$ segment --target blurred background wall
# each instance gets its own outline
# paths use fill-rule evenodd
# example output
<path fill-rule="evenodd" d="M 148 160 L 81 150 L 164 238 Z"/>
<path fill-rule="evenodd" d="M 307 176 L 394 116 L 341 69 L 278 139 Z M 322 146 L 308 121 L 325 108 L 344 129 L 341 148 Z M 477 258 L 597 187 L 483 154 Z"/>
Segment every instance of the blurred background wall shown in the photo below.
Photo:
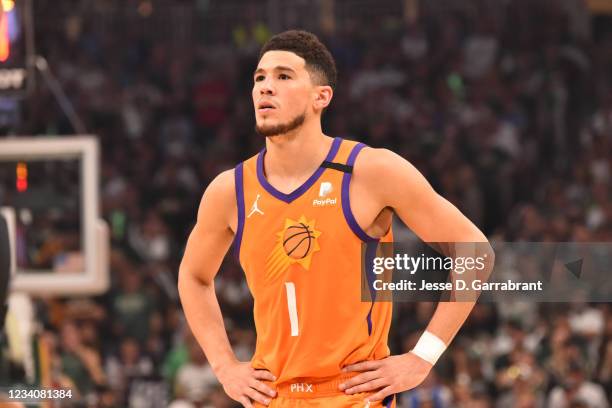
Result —
<path fill-rule="evenodd" d="M 339 83 L 331 107 L 324 117 L 324 132 L 394 150 L 412 162 L 443 196 L 455 204 L 490 237 L 508 240 L 545 241 L 612 241 L 612 5 L 606 0 L 470 0 L 462 1 L 280 0 L 34 1 L 33 7 L 35 53 L 44 56 L 88 133 L 98 134 L 102 150 L 101 174 L 102 212 L 112 233 L 111 290 L 98 297 L 37 299 L 37 309 L 44 329 L 41 336 L 51 346 L 53 384 L 76 386 L 82 406 L 190 406 L 232 407 L 186 327 L 176 292 L 177 267 L 203 191 L 215 175 L 256 153 L 265 142 L 255 133 L 250 91 L 259 48 L 274 33 L 289 28 L 304 28 L 317 33 L 338 61 Z M 612 307 L 608 304 L 480 304 L 422 388 L 401 396 L 402 407 L 607 407 L 612 396 Z M 0 97 L 0 129 L 3 135 L 57 135 L 77 132 L 44 82 L 39 79 L 30 95 L 21 101 Z M 254 346 L 250 296 L 239 267 L 228 258 L 216 283 L 230 338 L 240 359 L 249 359 Z M 397 304 L 390 342 L 394 353 L 409 351 L 433 311 L 434 304 Z M 18 367 L 4 368 L 3 383 L 21 380 Z M 0 196 L 11 194 L 12 179 L 5 177 Z M 397 234 L 411 234 L 398 225 Z"/>

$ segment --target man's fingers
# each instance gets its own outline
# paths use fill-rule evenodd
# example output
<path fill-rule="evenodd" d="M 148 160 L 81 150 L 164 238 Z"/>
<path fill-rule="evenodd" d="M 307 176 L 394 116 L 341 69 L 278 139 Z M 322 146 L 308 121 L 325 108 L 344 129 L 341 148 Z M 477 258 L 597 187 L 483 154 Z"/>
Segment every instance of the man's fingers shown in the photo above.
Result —
<path fill-rule="evenodd" d="M 346 389 L 345 393 L 349 394 L 353 394 L 358 393 L 370 391 L 377 390 L 387 385 L 384 379 L 377 379 Z"/>
<path fill-rule="evenodd" d="M 245 408 L 253 408 L 253 407 L 248 397 L 244 396 L 243 396 L 237 401 L 240 402 L 243 406 Z"/>
<path fill-rule="evenodd" d="M 339 390 L 344 390 L 360 384 L 365 383 L 379 377 L 379 373 L 376 371 L 366 371 L 347 380 L 343 383 L 339 385 Z"/>
<path fill-rule="evenodd" d="M 392 391 L 390 386 L 387 386 L 374 394 L 367 398 L 366 397 L 366 401 L 373 402 L 377 401 L 382 400 L 389 395 L 393 394 L 393 391 Z"/>
<path fill-rule="evenodd" d="M 246 393 L 250 399 L 258 402 L 266 406 L 270 403 L 270 398 L 261 393 L 254 389 L 249 387 L 246 391 Z"/>
<path fill-rule="evenodd" d="M 344 367 L 342 371 L 344 372 L 365 371 L 377 369 L 380 365 L 381 364 L 379 361 L 373 360 L 375 361 L 366 361 L 357 363 Z"/>
<path fill-rule="evenodd" d="M 276 396 L 276 392 L 274 390 L 263 383 L 255 379 L 252 379 L 249 383 L 250 386 L 263 394 L 266 394 L 271 397 L 275 397 Z"/>
<path fill-rule="evenodd" d="M 276 381 L 276 377 L 273 374 L 266 370 L 260 369 L 256 369 L 258 370 L 254 370 L 254 376 L 256 379 L 272 381 Z"/>

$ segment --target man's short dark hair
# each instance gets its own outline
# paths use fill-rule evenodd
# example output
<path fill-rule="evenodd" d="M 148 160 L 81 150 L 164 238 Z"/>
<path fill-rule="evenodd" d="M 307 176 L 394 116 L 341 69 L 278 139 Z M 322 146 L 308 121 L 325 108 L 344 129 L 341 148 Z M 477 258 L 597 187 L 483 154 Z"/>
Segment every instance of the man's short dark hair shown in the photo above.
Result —
<path fill-rule="evenodd" d="M 305 60 L 306 68 L 309 72 L 314 82 L 320 85 L 328 85 L 335 90 L 337 79 L 337 74 L 335 62 L 331 54 L 324 44 L 320 42 L 317 36 L 309 32 L 301 30 L 289 30 L 272 36 L 263 46 L 259 55 L 259 61 L 266 52 L 275 50 L 292 52 L 299 56 Z"/>

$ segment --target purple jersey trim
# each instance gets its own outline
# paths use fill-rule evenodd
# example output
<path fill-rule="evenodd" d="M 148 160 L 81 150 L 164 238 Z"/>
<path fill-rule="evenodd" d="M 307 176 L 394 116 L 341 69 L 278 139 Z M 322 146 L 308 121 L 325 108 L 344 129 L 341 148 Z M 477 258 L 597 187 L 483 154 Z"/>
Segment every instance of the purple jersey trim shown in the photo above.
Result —
<path fill-rule="evenodd" d="M 373 271 L 374 260 L 378 246 L 378 240 L 374 241 L 370 241 L 366 243 L 365 256 L 365 262 L 366 276 L 368 284 L 368 289 L 370 293 L 371 303 L 370 309 L 366 318 L 367 323 L 368 327 L 368 335 L 371 335 L 373 327 L 373 325 L 371 317 L 374 304 L 376 297 L 376 291 L 373 291 L 373 283 L 375 279 L 375 275 Z"/>
<path fill-rule="evenodd" d="M 382 403 L 383 403 L 385 408 L 391 408 L 392 406 L 392 404 L 395 398 L 395 394 L 391 395 L 390 395 L 385 398 Z"/>
<path fill-rule="evenodd" d="M 350 202 L 350 197 L 349 190 L 351 177 L 351 173 L 344 173 L 342 181 L 342 207 L 343 213 L 348 224 L 352 231 L 364 242 L 374 241 L 378 241 L 378 239 L 370 236 L 360 227 L 355 218 L 351 209 Z M 359 144 L 355 145 L 349 156 L 346 164 L 349 166 L 354 166 L 355 161 L 358 154 L 362 148 L 367 146 L 360 142 Z"/>
<path fill-rule="evenodd" d="M 288 194 L 279 191 L 267 181 L 264 172 L 264 158 L 266 151 L 265 146 L 258 155 L 257 160 L 257 177 L 259 182 L 266 191 L 278 199 L 287 203 L 290 203 L 299 197 L 309 189 L 319 178 L 325 170 L 325 167 L 320 167 L 300 186 L 292 192 Z M 333 141 L 330 149 L 324 161 L 332 161 L 338 152 L 342 139 L 336 136 Z"/>
<path fill-rule="evenodd" d="M 235 168 L 235 184 L 237 208 L 238 217 L 237 224 L 237 230 L 235 236 L 233 245 L 234 247 L 234 255 L 240 264 L 240 250 L 244 226 L 245 215 L 244 196 L 243 173 L 243 164 L 241 161 Z"/>

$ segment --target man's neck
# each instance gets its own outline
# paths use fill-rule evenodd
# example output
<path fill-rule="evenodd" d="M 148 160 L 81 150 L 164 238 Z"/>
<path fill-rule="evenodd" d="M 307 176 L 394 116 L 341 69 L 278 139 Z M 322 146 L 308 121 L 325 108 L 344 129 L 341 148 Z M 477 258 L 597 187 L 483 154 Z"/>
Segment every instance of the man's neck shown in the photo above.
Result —
<path fill-rule="evenodd" d="M 289 134 L 270 137 L 266 138 L 266 153 L 264 163 L 264 168 L 267 180 L 280 191 L 288 193 L 298 187 L 312 175 L 323 161 L 330 150 L 333 139 L 323 134 L 320 128 L 309 131 L 303 126 L 297 131 Z"/>

